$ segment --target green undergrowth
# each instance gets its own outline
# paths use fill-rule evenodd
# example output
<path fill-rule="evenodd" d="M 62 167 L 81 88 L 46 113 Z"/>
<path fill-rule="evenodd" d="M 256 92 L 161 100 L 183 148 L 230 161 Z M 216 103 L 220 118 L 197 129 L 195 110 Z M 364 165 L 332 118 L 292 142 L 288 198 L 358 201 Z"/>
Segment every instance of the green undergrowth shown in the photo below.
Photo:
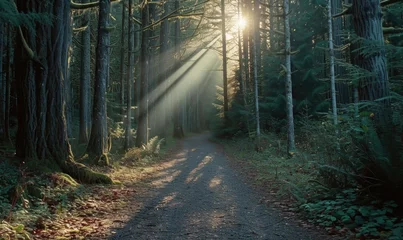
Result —
<path fill-rule="evenodd" d="M 299 210 L 309 219 L 309 222 L 317 224 L 324 227 L 331 233 L 344 232 L 351 234 L 358 238 L 373 239 L 378 239 L 376 238 L 395 240 L 401 239 L 403 235 L 403 220 L 394 214 L 397 204 L 392 201 L 384 202 L 373 200 L 368 203 L 359 203 L 364 199 L 357 195 L 357 191 L 353 189 L 348 189 L 336 194 L 335 198 L 331 198 L 303 204 L 299 206 Z"/>
<path fill-rule="evenodd" d="M 238 138 L 230 140 L 213 139 L 223 145 L 225 151 L 237 168 L 249 179 L 261 189 L 271 195 L 274 201 L 286 203 L 285 210 L 299 212 L 301 218 L 305 218 L 311 223 L 325 228 L 329 234 L 335 234 L 358 239 L 402 239 L 403 233 L 403 222 L 399 213 L 399 207 L 395 202 L 382 200 L 370 195 L 367 190 L 358 188 L 354 183 L 344 185 L 344 187 L 332 187 L 329 183 L 329 179 L 334 175 L 329 175 L 323 160 L 333 156 L 326 156 L 330 153 L 306 144 L 306 141 L 297 145 L 299 151 L 291 158 L 287 157 L 286 140 L 280 138 L 275 134 L 263 135 L 260 141 L 262 148 L 257 151 L 253 140 L 244 138 Z"/>

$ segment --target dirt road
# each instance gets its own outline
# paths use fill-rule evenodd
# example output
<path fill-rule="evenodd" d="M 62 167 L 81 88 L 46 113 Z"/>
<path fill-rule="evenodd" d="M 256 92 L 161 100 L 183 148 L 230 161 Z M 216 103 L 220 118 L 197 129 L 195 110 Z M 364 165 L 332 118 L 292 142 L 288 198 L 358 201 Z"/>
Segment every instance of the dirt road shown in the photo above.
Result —
<path fill-rule="evenodd" d="M 276 210 L 270 208 L 259 202 L 259 194 L 246 184 L 229 165 L 228 160 L 215 144 L 208 141 L 209 135 L 203 134 L 185 140 L 182 149 L 168 161 L 163 171 L 150 181 L 153 185 L 152 192 L 145 198 L 143 208 L 137 212 L 126 226 L 118 231 L 111 239 L 145 239 L 149 240 L 160 239 L 168 240 L 173 239 L 289 239 L 295 240 L 310 239 L 329 239 L 329 237 L 298 226 L 280 216 Z"/>

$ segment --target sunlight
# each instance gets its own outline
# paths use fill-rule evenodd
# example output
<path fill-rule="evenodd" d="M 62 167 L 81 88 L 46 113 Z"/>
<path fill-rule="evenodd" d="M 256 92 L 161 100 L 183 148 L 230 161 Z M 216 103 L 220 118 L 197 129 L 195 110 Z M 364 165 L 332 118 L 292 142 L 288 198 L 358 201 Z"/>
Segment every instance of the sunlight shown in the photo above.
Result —
<path fill-rule="evenodd" d="M 168 204 L 172 203 L 172 202 L 176 197 L 178 194 L 178 192 L 174 192 L 164 197 L 161 201 L 155 208 L 163 208 L 168 206 Z M 174 204 L 172 205 L 170 206 L 172 206 L 176 205 Z"/>
<path fill-rule="evenodd" d="M 210 156 L 208 155 L 206 156 L 205 156 L 203 160 L 199 163 L 197 167 L 190 172 L 186 180 L 185 181 L 186 183 L 195 182 L 204 174 L 200 173 L 198 174 L 199 171 L 210 162 L 214 159 Z"/>
<path fill-rule="evenodd" d="M 238 19 L 238 23 L 237 24 L 240 29 L 241 30 L 242 30 L 246 27 L 247 23 L 245 19 L 241 17 L 242 18 Z"/>
<path fill-rule="evenodd" d="M 216 176 L 210 181 L 209 186 L 210 188 L 214 188 L 221 184 L 222 181 L 221 178 L 222 177 Z"/>

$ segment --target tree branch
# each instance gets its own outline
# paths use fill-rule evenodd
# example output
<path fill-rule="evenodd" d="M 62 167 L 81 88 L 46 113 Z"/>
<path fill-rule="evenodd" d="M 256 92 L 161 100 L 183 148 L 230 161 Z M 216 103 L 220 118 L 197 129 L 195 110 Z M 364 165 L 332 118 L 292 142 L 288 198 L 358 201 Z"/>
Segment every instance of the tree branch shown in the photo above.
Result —
<path fill-rule="evenodd" d="M 402 0 L 383 0 L 385 1 L 381 1 L 380 5 L 383 7 L 390 5 L 395 3 L 402 2 Z"/>
<path fill-rule="evenodd" d="M 403 28 L 399 28 L 389 27 L 387 28 L 383 28 L 383 33 L 386 34 L 392 34 L 399 33 L 403 33 Z"/>
<path fill-rule="evenodd" d="M 350 14 L 352 13 L 352 6 L 346 6 L 348 7 L 341 12 L 335 15 L 333 15 L 333 18 L 335 18 Z"/>
<path fill-rule="evenodd" d="M 77 3 L 72 0 L 71 0 L 70 5 L 71 9 L 80 10 L 88 9 L 96 7 L 98 7 L 99 3 L 99 1 L 87 3 Z M 111 0 L 111 4 L 112 3 L 120 2 L 122 0 Z"/>

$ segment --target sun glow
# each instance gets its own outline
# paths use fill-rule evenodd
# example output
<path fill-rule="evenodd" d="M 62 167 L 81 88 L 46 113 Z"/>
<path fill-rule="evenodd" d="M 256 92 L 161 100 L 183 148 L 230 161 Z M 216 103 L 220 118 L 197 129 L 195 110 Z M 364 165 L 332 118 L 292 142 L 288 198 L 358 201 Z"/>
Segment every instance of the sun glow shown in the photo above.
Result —
<path fill-rule="evenodd" d="M 244 18 L 240 18 L 238 21 L 238 27 L 242 30 L 246 27 L 247 23 L 245 19 Z"/>

